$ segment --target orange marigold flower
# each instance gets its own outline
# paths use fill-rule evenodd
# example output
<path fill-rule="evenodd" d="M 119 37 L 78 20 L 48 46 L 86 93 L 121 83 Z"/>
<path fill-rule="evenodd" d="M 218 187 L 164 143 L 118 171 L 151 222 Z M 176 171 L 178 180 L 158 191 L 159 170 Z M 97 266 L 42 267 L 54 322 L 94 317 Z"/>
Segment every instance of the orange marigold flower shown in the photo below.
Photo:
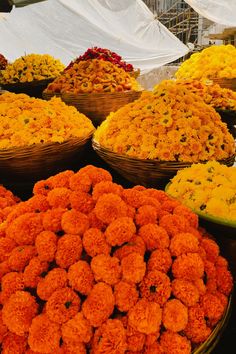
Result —
<path fill-rule="evenodd" d="M 6 236 L 13 239 L 19 245 L 33 245 L 37 236 L 43 229 L 42 219 L 40 214 L 31 213 L 27 213 L 25 214 L 20 216 L 13 221 L 12 222 L 8 227 L 6 231 Z"/>
<path fill-rule="evenodd" d="M 85 343 L 76 343 L 76 345 L 73 341 L 73 343 L 63 343 L 61 349 L 62 349 L 62 353 L 59 354 L 86 354 L 87 352 L 86 348 L 84 344 Z"/>
<path fill-rule="evenodd" d="M 115 304 L 119 311 L 124 312 L 128 312 L 130 308 L 131 308 L 135 305 L 138 300 L 139 296 L 139 294 L 134 284 L 130 284 L 124 281 L 120 281 L 120 282 L 116 284 L 114 288 Z"/>
<path fill-rule="evenodd" d="M 228 262 L 224 257 L 220 256 L 218 256 L 216 260 L 215 265 L 218 267 L 223 267 L 228 268 Z"/>
<path fill-rule="evenodd" d="M 164 348 L 163 350 L 161 346 L 158 342 L 156 342 L 150 346 L 148 346 L 146 347 L 144 352 L 141 353 L 143 354 L 165 354 L 164 352 Z"/>
<path fill-rule="evenodd" d="M 94 186 L 99 183 L 103 181 L 111 181 L 112 183 L 112 177 L 110 173 L 104 169 L 91 165 L 88 165 L 80 169 L 81 174 L 82 173 L 86 173 L 88 175 L 92 182 L 92 186 Z"/>
<path fill-rule="evenodd" d="M 192 210 L 185 206 L 180 204 L 174 208 L 173 213 L 174 214 L 178 215 L 183 216 L 189 221 L 190 227 L 197 228 L 198 228 L 198 215 L 193 212 L 192 211 Z"/>
<path fill-rule="evenodd" d="M 92 352 L 98 354 L 125 354 L 127 347 L 126 336 L 126 332 L 123 325 L 121 321 L 117 319 L 109 319 L 99 328 L 95 331 L 94 338 L 92 344 Z"/>
<path fill-rule="evenodd" d="M 1 303 L 4 304 L 10 297 L 13 294 L 17 291 L 19 290 L 23 290 L 24 288 L 24 284 L 23 275 L 24 274 L 15 272 L 11 272 L 6 274 L 2 277 L 1 284 Z"/>
<path fill-rule="evenodd" d="M 4 337 L 2 343 L 2 354 L 25 354 L 27 345 L 27 338 L 24 336 L 19 336 L 11 332 L 8 332 Z"/>
<path fill-rule="evenodd" d="M 0 309 L 0 345 L 2 342 L 4 337 L 7 333 L 8 331 L 7 326 L 3 323 L 2 316 L 2 312 Z"/>
<path fill-rule="evenodd" d="M 193 281 L 197 279 L 202 277 L 204 273 L 204 264 L 200 256 L 196 253 L 186 253 L 188 254 L 183 254 L 179 256 L 173 261 L 172 268 L 172 272 L 175 278 L 181 278 L 187 280 Z"/>
<path fill-rule="evenodd" d="M 135 216 L 135 221 L 138 226 L 142 226 L 148 224 L 154 224 L 156 223 L 158 214 L 156 209 L 154 206 L 150 205 L 146 205 L 139 207 Z"/>
<path fill-rule="evenodd" d="M 94 208 L 95 204 L 95 202 L 90 194 L 86 193 L 82 191 L 75 191 L 71 193 L 70 198 L 70 204 L 72 208 L 81 212 L 85 214 L 89 214 Z"/>
<path fill-rule="evenodd" d="M 140 236 L 134 235 L 130 240 L 129 242 L 125 244 L 121 247 L 116 250 L 115 251 L 113 255 L 120 259 L 120 260 L 127 256 L 131 253 L 139 253 L 143 258 L 146 250 L 146 247 L 144 242 L 142 238 Z"/>
<path fill-rule="evenodd" d="M 133 283 L 137 283 L 141 282 L 145 274 L 146 270 L 146 264 L 143 258 L 144 257 L 139 254 L 134 252 L 126 256 L 126 257 L 122 258 L 121 263 L 123 278 L 123 280 L 129 282 Z"/>
<path fill-rule="evenodd" d="M 188 232 L 194 235 L 199 241 L 200 242 L 202 238 L 202 236 L 199 230 L 200 229 L 197 229 L 193 227 L 189 226 L 190 227 L 187 227 L 185 232 Z"/>
<path fill-rule="evenodd" d="M 11 271 L 11 269 L 9 265 L 8 260 L 5 261 L 0 263 L 0 280 L 1 280 L 3 276 L 7 273 Z"/>
<path fill-rule="evenodd" d="M 172 260 L 170 252 L 167 248 L 165 249 L 159 249 L 152 251 L 150 257 L 147 263 L 147 267 L 148 271 L 156 270 L 166 273 L 168 272 L 172 264 Z"/>
<path fill-rule="evenodd" d="M 62 187 L 60 188 L 55 188 L 50 191 L 47 196 L 47 200 L 49 204 L 52 208 L 66 208 L 70 206 L 70 198 L 71 192 L 69 189 Z"/>
<path fill-rule="evenodd" d="M 135 208 L 139 208 L 145 204 L 145 200 L 147 199 L 143 193 L 144 192 L 136 189 L 124 189 L 122 195 L 122 197 L 127 204 Z M 152 197 L 151 194 L 150 197 Z M 148 204 L 147 202 L 146 204 Z"/>
<path fill-rule="evenodd" d="M 183 232 L 186 232 L 186 229 L 190 226 L 189 222 L 184 216 L 168 214 L 161 217 L 159 224 L 159 225 L 165 229 L 170 237 L 172 237 L 176 234 Z"/>
<path fill-rule="evenodd" d="M 50 207 L 46 196 L 39 194 L 37 195 L 36 195 L 27 200 L 26 205 L 30 208 L 32 212 L 36 212 L 36 213 L 40 212 L 44 212 L 48 210 Z"/>
<path fill-rule="evenodd" d="M 57 323 L 61 324 L 66 322 L 70 319 L 76 315 L 76 314 L 80 309 L 80 305 L 81 301 L 79 296 L 70 288 L 68 287 L 64 287 L 66 288 L 57 289 L 49 298 L 46 304 L 46 313 L 51 320 Z"/>
<path fill-rule="evenodd" d="M 73 209 L 64 213 L 62 217 L 61 224 L 64 231 L 69 234 L 79 235 L 83 235 L 83 234 L 89 227 L 89 221 L 88 217 L 84 214 L 80 212 Z"/>
<path fill-rule="evenodd" d="M 28 265 L 25 269 L 23 275 L 23 279 L 25 287 L 34 288 L 36 288 L 40 279 L 41 279 L 41 274 L 47 271 L 48 269 L 48 263 L 46 262 L 40 261 L 42 260 L 38 257 L 35 257 L 31 259 Z"/>
<path fill-rule="evenodd" d="M 143 333 L 139 332 L 130 326 L 128 324 L 128 317 L 126 316 L 119 316 L 118 314 L 117 318 L 122 322 L 124 327 L 126 330 L 127 350 L 126 354 L 127 353 L 131 353 L 134 354 L 139 352 L 140 353 L 143 348 L 145 343 L 146 335 Z"/>
<path fill-rule="evenodd" d="M 215 241 L 209 238 L 203 237 L 200 244 L 204 248 L 206 252 L 207 260 L 213 263 L 215 263 L 219 255 L 219 247 Z"/>
<path fill-rule="evenodd" d="M 36 237 L 35 244 L 37 250 L 38 256 L 41 261 L 52 262 L 54 259 L 57 247 L 57 236 L 51 231 L 43 231 Z"/>
<path fill-rule="evenodd" d="M 67 268 L 79 260 L 81 256 L 82 252 L 82 242 L 80 236 L 76 235 L 66 234 L 60 238 L 59 239 L 57 245 L 57 249 L 55 257 L 56 262 L 59 267 L 63 268 Z"/>
<path fill-rule="evenodd" d="M 104 194 L 111 193 L 117 195 L 121 197 L 123 189 L 122 186 L 119 185 L 110 181 L 103 181 L 101 182 L 96 184 L 93 189 L 92 196 L 95 201 L 97 201 L 100 196 Z"/>
<path fill-rule="evenodd" d="M 92 258 L 91 264 L 91 268 L 94 274 L 95 279 L 98 283 L 98 281 L 102 281 L 110 285 L 114 285 L 119 282 L 119 281 L 121 277 L 121 268 L 120 263 L 118 258 L 103 254 L 100 254 Z"/>
<path fill-rule="evenodd" d="M 90 226 L 92 228 L 96 228 L 102 231 L 105 231 L 106 227 L 106 226 L 102 221 L 98 219 L 94 210 L 92 211 L 87 215 L 89 220 Z"/>
<path fill-rule="evenodd" d="M 12 206 L 12 211 L 7 215 L 7 219 L 6 220 L 8 225 L 10 225 L 12 222 L 14 220 L 20 216 L 28 212 L 30 212 L 32 211 L 30 206 L 26 204 L 28 203 L 26 202 L 21 202 L 13 207 Z"/>
<path fill-rule="evenodd" d="M 30 327 L 29 332 L 28 343 L 31 349 L 36 352 L 49 353 L 56 352 L 59 348 L 60 341 L 61 335 L 60 328 L 59 324 L 54 322 L 50 320 L 48 316 L 44 313 L 39 315 L 34 318 Z"/>
<path fill-rule="evenodd" d="M 184 337 L 177 333 L 170 331 L 166 331 L 164 332 L 163 332 L 160 338 L 160 345 L 164 353 L 179 354 L 190 354 L 191 352 L 191 342 L 185 337 Z"/>
<path fill-rule="evenodd" d="M 166 193 L 164 191 L 160 190 L 152 189 L 154 188 L 150 188 L 148 189 L 147 189 L 143 191 L 143 195 L 154 198 L 162 204 L 163 203 L 166 201 L 170 200 L 170 199 Z"/>
<path fill-rule="evenodd" d="M 149 334 L 158 332 L 161 324 L 162 315 L 162 311 L 160 305 L 154 302 L 150 302 L 145 299 L 140 299 L 136 304 L 128 313 L 128 324 L 136 330 L 140 332 L 145 334 Z"/>
<path fill-rule="evenodd" d="M 227 296 L 218 291 L 215 291 L 214 294 L 220 301 L 224 308 L 225 310 L 226 308 L 228 303 L 228 299 Z"/>
<path fill-rule="evenodd" d="M 182 302 L 177 299 L 173 299 L 169 300 L 164 304 L 162 318 L 163 324 L 166 329 L 175 332 L 183 331 L 187 324 L 188 320 L 188 310 L 186 306 L 182 304 Z"/>
<path fill-rule="evenodd" d="M 105 236 L 108 243 L 112 246 L 120 246 L 125 243 L 130 241 L 132 237 L 135 233 L 136 229 L 135 225 L 133 221 L 130 217 L 120 217 L 110 223 L 107 228 L 105 232 Z"/>
<path fill-rule="evenodd" d="M 94 284 L 94 277 L 91 269 L 89 264 L 85 261 L 79 261 L 70 266 L 70 267 L 68 271 L 68 276 L 69 284 L 74 290 L 79 292 L 84 295 L 88 295 L 92 289 Z"/>
<path fill-rule="evenodd" d="M 193 281 L 194 286 L 195 285 L 199 292 L 199 295 L 201 295 L 205 294 L 206 290 L 206 287 L 204 283 L 203 279 L 197 279 Z"/>
<path fill-rule="evenodd" d="M 127 206 L 123 200 L 117 195 L 116 194 L 108 193 L 109 194 L 104 194 L 99 197 L 96 203 L 94 211 L 98 219 L 102 221 L 103 223 L 108 224 L 120 217 L 122 217 L 126 216 L 127 212 Z"/>
<path fill-rule="evenodd" d="M 156 342 L 160 335 L 160 331 L 158 331 L 158 332 L 146 335 L 145 346 L 145 347 L 149 347 L 153 345 Z"/>
<path fill-rule="evenodd" d="M 202 306 L 204 312 L 205 318 L 207 318 L 209 324 L 214 325 L 221 319 L 224 313 L 224 305 L 222 304 L 220 299 L 214 294 L 212 294 L 208 292 L 207 292 L 201 297 L 200 301 L 200 305 Z"/>
<path fill-rule="evenodd" d="M 164 210 L 170 213 L 173 213 L 174 209 L 180 205 L 180 202 L 176 200 L 173 199 L 169 199 L 169 200 L 164 201 L 161 206 L 163 210 Z"/>
<path fill-rule="evenodd" d="M 43 224 L 44 230 L 54 232 L 56 233 L 62 231 L 61 220 L 62 216 L 67 210 L 68 209 L 58 208 L 54 208 L 56 209 L 49 210 L 43 214 Z"/>
<path fill-rule="evenodd" d="M 15 241 L 14 240 L 14 239 L 6 237 L 2 237 L 1 239 L 0 237 L 0 262 L 2 262 L 8 259 L 10 254 L 13 249 L 17 246 Z"/>
<path fill-rule="evenodd" d="M 181 301 L 184 305 L 189 306 L 187 307 L 194 306 L 199 300 L 199 296 L 200 296 L 198 288 L 191 282 L 187 280 L 181 279 L 174 279 L 172 282 L 172 292 L 175 297 Z"/>
<path fill-rule="evenodd" d="M 39 297 L 43 300 L 48 300 L 51 295 L 58 289 L 65 287 L 67 283 L 67 272 L 63 269 L 58 268 L 54 268 L 43 278 L 40 280 L 37 286 L 37 293 Z"/>
<path fill-rule="evenodd" d="M 59 187 L 69 188 L 69 182 L 70 178 L 74 175 L 74 172 L 71 170 L 65 170 L 65 171 L 58 173 L 57 174 L 53 176 L 48 178 L 47 181 L 51 184 L 53 188 L 61 188 Z"/>
<path fill-rule="evenodd" d="M 217 265 L 216 270 L 216 274 L 217 290 L 225 295 L 227 295 L 228 296 L 232 290 L 233 286 L 233 279 L 232 275 L 229 270 L 224 267 L 218 267 Z"/>
<path fill-rule="evenodd" d="M 36 256 L 37 252 L 35 247 L 33 246 L 19 246 L 15 248 L 12 251 L 8 260 L 8 264 L 11 270 L 16 271 L 23 271 L 24 269 L 29 263 L 32 258 Z"/>
<path fill-rule="evenodd" d="M 42 180 L 37 182 L 36 182 L 33 188 L 33 194 L 36 195 L 40 194 L 43 195 L 47 196 L 49 192 L 49 191 L 53 189 L 53 186 L 51 182 L 47 180 Z"/>
<path fill-rule="evenodd" d="M 141 283 L 140 288 L 141 296 L 146 299 L 150 301 L 153 301 L 163 306 L 169 298 L 171 294 L 171 283 L 169 278 L 166 274 L 156 270 L 155 270 L 148 272 L 143 279 Z"/>
<path fill-rule="evenodd" d="M 94 327 L 99 327 L 105 321 L 106 321 L 113 312 L 115 303 L 115 301 L 111 286 L 105 283 L 100 282 L 95 285 L 86 299 L 83 303 L 82 307 L 82 311 L 84 315 L 88 320 L 90 324 Z"/>
<path fill-rule="evenodd" d="M 99 229 L 95 228 L 91 228 L 84 232 L 82 243 L 83 241 L 83 246 L 85 250 L 89 256 L 93 257 L 99 254 L 110 254 L 111 250 L 111 246 L 107 243 L 104 235 Z"/>
<path fill-rule="evenodd" d="M 2 314 L 3 323 L 7 326 L 10 331 L 18 335 L 23 336 L 29 330 L 32 320 L 36 316 L 38 309 L 38 305 L 34 297 L 27 292 L 23 291 L 18 291 L 11 295 L 7 302 L 3 305 Z"/>
<path fill-rule="evenodd" d="M 196 304 L 196 305 L 189 308 L 188 311 L 188 323 L 184 331 L 184 332 L 188 339 L 189 339 L 194 343 L 201 343 L 205 341 L 211 333 L 211 329 L 207 326 L 204 316 L 204 311 L 200 305 L 201 304 Z"/>
<path fill-rule="evenodd" d="M 83 173 L 82 169 L 80 170 L 72 176 L 70 177 L 69 182 L 69 186 L 72 191 L 81 191 L 86 192 L 86 193 L 90 191 L 92 184 L 92 182 L 89 176 L 84 172 Z"/>
<path fill-rule="evenodd" d="M 75 316 L 65 323 L 63 324 L 61 329 L 62 331 L 62 338 L 65 343 L 69 343 L 71 342 L 76 343 L 85 342 L 83 343 L 88 343 L 92 337 L 93 334 L 91 324 L 90 326 L 89 322 L 84 316 L 82 312 L 78 312 Z"/>
<path fill-rule="evenodd" d="M 141 236 L 145 243 L 147 250 L 161 249 L 168 248 L 170 240 L 168 235 L 165 229 L 162 227 L 155 224 L 146 224 L 139 229 L 139 235 Z"/>
<path fill-rule="evenodd" d="M 193 252 L 198 252 L 199 245 L 199 241 L 198 240 L 195 236 L 190 233 L 179 233 L 172 237 L 169 248 L 172 256 L 176 256 L 175 257 L 179 256 L 184 253 Z"/>

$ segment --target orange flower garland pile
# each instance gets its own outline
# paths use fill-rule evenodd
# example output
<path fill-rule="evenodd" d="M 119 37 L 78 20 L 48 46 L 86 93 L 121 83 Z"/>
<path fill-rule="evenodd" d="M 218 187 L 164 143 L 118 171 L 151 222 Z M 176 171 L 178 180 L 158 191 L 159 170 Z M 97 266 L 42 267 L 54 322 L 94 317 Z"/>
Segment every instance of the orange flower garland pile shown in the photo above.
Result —
<path fill-rule="evenodd" d="M 113 182 L 108 171 L 92 166 L 86 166 L 77 172 L 65 171 L 35 184 L 33 197 L 13 208 L 4 223 L 2 239 L 11 244 L 7 256 L 0 247 L 1 267 L 1 286 L 0 299 L 2 306 L 0 339 L 3 353 L 20 353 L 95 354 L 154 353 L 187 354 L 200 343 L 205 341 L 224 314 L 233 283 L 227 262 L 219 253 L 219 245 L 203 230 L 198 228 L 198 217 L 177 201 L 172 200 L 162 191 L 137 186 L 131 189 L 125 189 Z"/>

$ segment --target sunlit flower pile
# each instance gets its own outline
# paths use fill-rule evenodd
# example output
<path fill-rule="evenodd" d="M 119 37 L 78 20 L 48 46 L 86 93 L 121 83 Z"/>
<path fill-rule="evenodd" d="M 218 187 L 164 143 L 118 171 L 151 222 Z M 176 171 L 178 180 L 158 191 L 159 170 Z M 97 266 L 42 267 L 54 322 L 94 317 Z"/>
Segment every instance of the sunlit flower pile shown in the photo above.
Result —
<path fill-rule="evenodd" d="M 218 322 L 224 315 L 233 283 L 226 259 L 221 256 L 218 245 L 204 230 L 198 228 L 198 218 L 190 209 L 171 199 L 162 191 L 137 186 L 131 189 L 125 189 L 113 182 L 108 171 L 92 166 L 87 166 L 76 172 L 66 171 L 35 184 L 33 197 L 13 207 L 2 227 L 5 233 L 0 240 L 1 276 L 1 339 L 3 353 L 113 354 L 134 353 L 151 354 L 155 353 L 178 354 L 189 354 L 193 348 L 207 339 Z"/>
<path fill-rule="evenodd" d="M 96 59 L 84 61 L 76 63 L 51 83 L 48 86 L 45 92 L 50 93 L 72 93 L 76 94 L 80 93 L 103 92 L 117 92 L 131 90 L 139 90 L 140 88 L 138 82 L 126 72 L 124 70 L 109 62 Z"/>
<path fill-rule="evenodd" d="M 64 69 L 64 66 L 60 60 L 55 58 L 50 55 L 44 54 L 30 54 L 21 57 L 17 59 L 12 63 L 7 65 L 5 69 L 2 73 L 1 82 L 2 84 L 19 83 L 23 83 L 27 82 L 38 81 L 48 79 L 53 79 L 59 75 Z"/>
<path fill-rule="evenodd" d="M 91 134 L 94 128 L 90 120 L 84 115 L 80 113 L 73 106 L 68 106 L 58 98 L 53 98 L 49 101 L 45 101 L 40 99 L 36 99 L 23 94 L 5 93 L 0 96 L 0 149 L 6 149 L 44 143 L 57 142 L 61 143 L 72 138 L 84 138 Z"/>
<path fill-rule="evenodd" d="M 176 78 L 191 78 L 195 79 L 208 78 L 236 78 L 236 49 L 233 45 L 227 44 L 229 45 L 219 45 L 211 46 L 205 49 L 200 52 L 192 54 L 190 58 L 183 62 L 180 67 L 176 73 Z"/>
<path fill-rule="evenodd" d="M 205 103 L 210 105 L 215 108 L 226 110 L 236 110 L 236 92 L 232 91 L 232 90 L 220 87 L 218 84 L 213 84 L 212 81 L 200 81 L 192 79 L 181 79 L 176 81 L 176 85 L 177 84 L 181 86 L 185 86 L 187 89 L 201 97 Z"/>
<path fill-rule="evenodd" d="M 11 211 L 13 206 L 15 206 L 20 200 L 18 197 L 14 196 L 12 192 L 6 189 L 4 186 L 0 185 L 0 237 L 2 236 L 1 233 L 1 225 L 3 225 L 5 220 L 6 220 L 7 216 Z M 3 247 L 5 246 L 0 246 L 0 248 Z"/>
<path fill-rule="evenodd" d="M 95 140 L 99 142 L 101 146 L 120 154 L 143 159 L 157 159 L 163 161 L 177 161 L 192 162 L 205 161 L 215 159 L 219 160 L 224 159 L 234 154 L 235 149 L 234 144 L 234 140 L 227 128 L 226 124 L 222 122 L 218 113 L 211 107 L 205 104 L 202 99 L 194 94 L 186 87 L 180 87 L 175 81 L 165 80 L 155 87 L 154 93 L 148 92 L 144 93 L 141 98 L 121 108 L 117 111 L 109 116 L 101 125 L 95 133 Z"/>
<path fill-rule="evenodd" d="M 7 59 L 1 54 L 0 55 L 0 70 L 4 70 L 8 63 Z"/>
<path fill-rule="evenodd" d="M 236 222 L 236 167 L 229 167 L 220 164 L 215 161 L 211 161 L 206 164 L 194 164 L 189 168 L 179 171 L 176 176 L 172 180 L 168 190 L 168 194 L 182 201 L 185 205 L 199 212 L 229 220 Z"/>

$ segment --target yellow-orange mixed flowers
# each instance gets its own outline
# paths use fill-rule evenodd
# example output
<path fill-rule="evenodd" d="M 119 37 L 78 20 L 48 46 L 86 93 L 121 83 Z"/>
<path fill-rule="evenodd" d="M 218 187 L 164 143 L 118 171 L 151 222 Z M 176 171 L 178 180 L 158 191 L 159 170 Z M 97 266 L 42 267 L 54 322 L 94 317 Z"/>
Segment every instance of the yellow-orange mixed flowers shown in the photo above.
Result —
<path fill-rule="evenodd" d="M 211 107 L 205 104 L 201 98 L 191 92 L 185 87 L 181 87 L 174 82 L 176 81 L 162 81 L 155 89 L 154 92 L 146 92 L 137 100 L 121 108 L 114 113 L 110 114 L 97 130 L 94 138 L 100 145 L 117 153 L 142 159 L 157 159 L 163 161 L 172 161 L 195 162 L 211 160 L 215 159 L 220 160 L 230 157 L 235 151 L 234 140 L 227 128 L 226 124 L 222 122 L 218 113 Z"/>
<path fill-rule="evenodd" d="M 91 134 L 94 128 L 90 120 L 84 115 L 80 113 L 73 106 L 68 106 L 58 98 L 53 98 L 49 101 L 32 98 L 24 94 L 5 93 L 0 96 L 0 149 L 8 149 L 14 147 L 19 147 L 43 143 L 57 142 L 61 143 L 71 138 L 83 138 Z"/>
<path fill-rule="evenodd" d="M 236 48 L 232 45 L 216 45 L 207 48 L 197 53 L 192 54 L 190 58 L 184 62 L 182 64 L 176 73 L 176 78 L 191 78 L 195 79 L 208 78 L 236 78 Z"/>
<path fill-rule="evenodd" d="M 168 188 L 168 194 L 175 198 L 182 201 L 185 205 L 195 210 L 195 211 L 222 218 L 232 220 L 236 222 L 236 167 L 228 167 L 215 161 L 210 161 L 205 164 L 195 164 L 188 168 L 178 171 L 177 175 L 171 180 L 171 184 Z"/>

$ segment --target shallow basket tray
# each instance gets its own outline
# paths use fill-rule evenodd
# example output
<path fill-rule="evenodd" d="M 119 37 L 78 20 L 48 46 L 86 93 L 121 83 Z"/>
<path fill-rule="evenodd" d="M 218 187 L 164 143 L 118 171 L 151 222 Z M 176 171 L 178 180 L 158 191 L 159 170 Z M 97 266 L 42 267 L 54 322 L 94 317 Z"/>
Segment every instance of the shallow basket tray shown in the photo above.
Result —
<path fill-rule="evenodd" d="M 48 79 L 37 81 L 28 82 L 22 83 L 2 84 L 0 83 L 1 89 L 16 93 L 24 93 L 32 97 L 41 98 L 42 98 L 42 93 L 49 83 L 50 83 L 55 79 L 52 78 Z"/>
<path fill-rule="evenodd" d="M 115 170 L 124 177 L 131 182 L 135 184 L 139 184 L 150 187 L 161 187 L 166 185 L 172 177 L 176 174 L 178 170 L 191 166 L 191 163 L 179 162 L 173 162 L 153 160 L 144 160 L 136 158 L 132 158 L 125 155 L 121 155 L 111 151 L 105 148 L 100 146 L 100 144 L 93 139 L 92 144 L 93 148 L 97 154 Z M 219 162 L 228 166 L 232 166 L 234 164 L 235 156 L 230 157 L 230 158 L 220 161 Z"/>
<path fill-rule="evenodd" d="M 210 80 L 214 81 L 213 82 L 213 83 L 218 84 L 223 88 L 232 89 L 230 90 L 236 91 L 236 78 L 231 79 L 223 78 L 222 79 L 216 78 L 211 78 Z"/>

